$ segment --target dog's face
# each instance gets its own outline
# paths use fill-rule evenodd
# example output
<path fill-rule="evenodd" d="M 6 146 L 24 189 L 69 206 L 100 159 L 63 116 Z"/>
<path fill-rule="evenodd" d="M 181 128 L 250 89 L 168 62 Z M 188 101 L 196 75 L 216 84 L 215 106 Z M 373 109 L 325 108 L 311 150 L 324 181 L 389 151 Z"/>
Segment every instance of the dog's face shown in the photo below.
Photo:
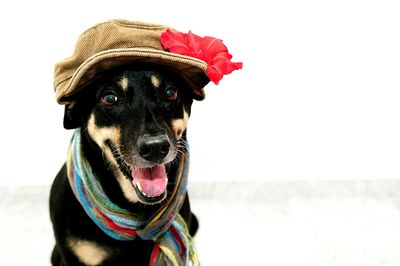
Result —
<path fill-rule="evenodd" d="M 190 90 L 178 75 L 167 71 L 152 68 L 142 69 L 116 70 L 106 74 L 87 88 L 88 93 L 80 101 L 79 97 L 74 104 L 66 108 L 64 123 L 66 128 L 73 128 L 79 126 L 87 129 L 88 136 L 94 141 L 101 150 L 107 164 L 111 166 L 112 170 L 125 197 L 132 202 L 141 202 L 147 204 L 159 203 L 166 197 L 168 180 L 167 170 L 170 164 L 175 163 L 180 152 L 185 148 L 185 132 L 193 99 Z"/>

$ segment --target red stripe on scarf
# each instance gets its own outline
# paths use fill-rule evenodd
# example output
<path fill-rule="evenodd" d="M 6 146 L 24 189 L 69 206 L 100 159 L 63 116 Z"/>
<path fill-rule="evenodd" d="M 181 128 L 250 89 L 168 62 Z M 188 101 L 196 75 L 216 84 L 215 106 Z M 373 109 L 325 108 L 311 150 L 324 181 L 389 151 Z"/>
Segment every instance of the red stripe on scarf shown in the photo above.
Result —
<path fill-rule="evenodd" d="M 109 227 L 113 229 L 129 235 L 132 236 L 137 236 L 137 234 L 136 230 L 131 229 L 127 229 L 120 226 L 116 224 L 111 220 L 104 214 L 98 209 L 95 210 L 102 216 Z"/>
<path fill-rule="evenodd" d="M 149 266 L 156 266 L 158 254 L 159 254 L 160 250 L 159 244 L 155 244 L 153 250 L 151 254 L 150 262 Z"/>
<path fill-rule="evenodd" d="M 185 246 L 180 235 L 179 234 L 173 226 L 172 227 L 171 225 L 170 230 L 175 240 L 178 245 L 180 254 L 184 259 L 185 261 L 186 259 L 186 252 Z"/>

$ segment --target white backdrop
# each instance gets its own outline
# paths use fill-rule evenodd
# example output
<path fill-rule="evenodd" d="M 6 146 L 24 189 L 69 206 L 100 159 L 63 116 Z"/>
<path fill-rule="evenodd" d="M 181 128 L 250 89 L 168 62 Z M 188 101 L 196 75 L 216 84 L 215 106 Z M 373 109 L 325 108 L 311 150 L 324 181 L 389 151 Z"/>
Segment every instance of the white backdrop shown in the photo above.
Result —
<path fill-rule="evenodd" d="M 62 129 L 63 108 L 55 103 L 53 89 L 53 67 L 57 61 L 71 54 L 79 34 L 95 23 L 114 18 L 134 19 L 166 24 L 184 31 L 190 30 L 200 35 L 210 35 L 223 39 L 236 61 L 243 61 L 244 69 L 226 77 L 218 86 L 209 85 L 206 89 L 207 97 L 205 101 L 195 103 L 189 126 L 189 135 L 192 153 L 191 181 L 225 180 L 376 179 L 400 178 L 400 10 L 398 1 L 375 0 L 301 1 L 290 0 L 276 1 L 174 1 L 42 1 L 14 0 L 0 3 L 1 39 L 0 43 L 1 91 L 0 106 L 2 151 L 0 185 L 15 185 L 50 184 L 64 160 L 71 132 Z"/>

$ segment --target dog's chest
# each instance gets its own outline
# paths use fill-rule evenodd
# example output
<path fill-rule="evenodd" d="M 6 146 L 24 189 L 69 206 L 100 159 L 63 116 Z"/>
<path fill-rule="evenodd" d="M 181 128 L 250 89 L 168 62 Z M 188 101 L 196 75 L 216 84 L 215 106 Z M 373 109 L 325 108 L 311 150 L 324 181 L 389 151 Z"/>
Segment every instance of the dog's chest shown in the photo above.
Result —
<path fill-rule="evenodd" d="M 77 257 L 80 262 L 86 265 L 94 266 L 102 264 L 106 259 L 112 256 L 112 252 L 109 248 L 102 246 L 97 243 L 93 241 L 79 239 L 77 238 L 71 237 L 66 241 L 68 241 L 68 245 L 72 252 Z"/>

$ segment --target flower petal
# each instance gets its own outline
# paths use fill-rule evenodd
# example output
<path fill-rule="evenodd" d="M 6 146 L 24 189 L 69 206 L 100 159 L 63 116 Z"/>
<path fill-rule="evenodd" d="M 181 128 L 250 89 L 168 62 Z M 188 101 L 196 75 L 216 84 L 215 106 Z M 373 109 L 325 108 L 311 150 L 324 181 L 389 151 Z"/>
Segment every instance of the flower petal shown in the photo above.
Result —
<path fill-rule="evenodd" d="M 210 80 L 217 85 L 224 75 L 230 74 L 231 72 L 242 68 L 243 64 L 240 62 L 231 62 L 232 55 L 229 52 L 226 46 L 224 45 L 222 40 L 209 36 L 201 37 L 189 31 L 187 34 L 179 32 L 173 32 L 169 28 L 161 34 L 161 42 L 165 50 L 166 49 L 173 53 L 189 56 L 202 60 L 207 63 L 208 67 L 207 70 L 207 74 Z"/>
<path fill-rule="evenodd" d="M 186 40 L 186 34 L 178 32 L 175 33 L 168 29 L 166 31 L 161 34 L 160 39 L 162 44 L 164 48 L 165 49 L 178 54 L 184 55 L 191 56 L 192 54 L 191 50 Z"/>
<path fill-rule="evenodd" d="M 218 84 L 220 80 L 221 80 L 223 76 L 229 74 L 235 70 L 241 69 L 243 65 L 241 62 L 235 63 L 226 58 L 221 58 L 223 59 L 217 60 L 212 64 L 208 65 L 207 72 L 210 79 L 212 81 L 216 84 Z"/>

